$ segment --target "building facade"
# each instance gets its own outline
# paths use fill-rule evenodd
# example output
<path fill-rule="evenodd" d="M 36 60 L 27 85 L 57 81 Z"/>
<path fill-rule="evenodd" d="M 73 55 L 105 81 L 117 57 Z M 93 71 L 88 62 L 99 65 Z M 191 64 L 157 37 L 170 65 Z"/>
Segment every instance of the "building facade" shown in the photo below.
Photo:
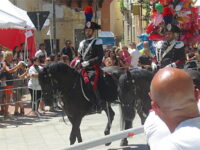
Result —
<path fill-rule="evenodd" d="M 117 30 L 112 26 L 111 25 L 114 21 L 111 19 L 113 10 L 111 3 L 118 0 L 75 0 L 77 1 L 71 0 L 55 0 L 56 6 L 55 5 L 56 11 L 56 31 L 57 51 L 61 50 L 64 46 L 66 40 L 71 40 L 75 47 L 76 48 L 78 48 L 79 43 L 84 37 L 84 30 L 83 30 L 85 22 L 84 9 L 87 5 L 92 4 L 93 7 L 95 12 L 94 14 L 93 21 L 97 21 L 100 25 L 101 23 L 102 31 L 110 31 L 112 30 L 117 32 L 117 36 L 120 35 L 119 30 Z M 13 2 L 16 6 L 28 11 L 50 11 L 50 14 L 48 18 L 49 20 L 49 26 L 47 23 L 46 26 L 40 31 L 36 31 L 35 34 L 37 43 L 45 42 L 47 44 L 47 48 L 50 54 L 50 35 L 46 35 L 50 27 L 51 31 L 51 40 L 53 37 L 52 22 L 53 14 L 52 16 L 53 12 L 52 0 L 11 0 L 9 1 Z M 117 10 L 117 7 L 113 8 Z"/>
<path fill-rule="evenodd" d="M 143 16 L 145 12 L 145 11 L 142 7 L 142 3 L 138 3 L 138 0 L 121 0 L 121 12 L 123 16 L 123 44 L 127 45 L 131 43 L 131 42 L 135 42 L 138 43 L 139 41 L 140 40 L 136 37 L 139 35 L 143 33 L 144 32 L 144 28 L 146 25 L 144 20 L 143 22 Z"/>

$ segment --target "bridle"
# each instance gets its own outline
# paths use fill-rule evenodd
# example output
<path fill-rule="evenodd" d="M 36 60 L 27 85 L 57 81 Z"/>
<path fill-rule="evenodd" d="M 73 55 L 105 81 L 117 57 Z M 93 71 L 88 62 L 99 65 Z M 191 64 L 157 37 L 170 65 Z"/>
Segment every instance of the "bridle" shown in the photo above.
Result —
<path fill-rule="evenodd" d="M 54 77 L 53 79 L 53 75 L 47 71 L 47 75 L 50 80 L 50 84 L 52 88 L 53 92 L 53 95 L 57 95 L 55 94 L 60 93 L 60 96 L 62 96 L 62 95 L 58 88 L 54 88 L 54 87 L 58 87 L 59 85 L 58 86 L 58 82 Z M 75 89 L 76 88 L 79 77 L 79 74 L 76 74 L 76 77 L 74 81 L 72 86 L 71 87 L 73 88 L 69 88 L 66 92 L 65 90 L 65 95 L 68 96 L 70 95 L 71 91 Z"/>

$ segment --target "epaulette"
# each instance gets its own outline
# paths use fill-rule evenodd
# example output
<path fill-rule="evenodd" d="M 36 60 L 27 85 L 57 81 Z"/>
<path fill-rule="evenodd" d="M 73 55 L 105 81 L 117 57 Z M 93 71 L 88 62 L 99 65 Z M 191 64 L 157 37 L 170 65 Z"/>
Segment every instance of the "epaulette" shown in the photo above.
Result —
<path fill-rule="evenodd" d="M 183 48 L 184 47 L 184 43 L 181 41 L 176 41 L 176 43 L 175 48 L 180 49 L 178 48 Z"/>
<path fill-rule="evenodd" d="M 104 42 L 100 39 L 97 39 L 95 43 L 95 45 L 102 45 L 103 43 Z"/>

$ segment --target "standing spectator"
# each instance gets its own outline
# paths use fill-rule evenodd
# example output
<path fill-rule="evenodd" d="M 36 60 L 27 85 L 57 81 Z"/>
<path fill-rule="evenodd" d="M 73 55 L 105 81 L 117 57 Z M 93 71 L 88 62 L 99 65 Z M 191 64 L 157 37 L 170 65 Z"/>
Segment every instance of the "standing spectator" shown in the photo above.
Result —
<path fill-rule="evenodd" d="M 110 58 L 110 50 L 104 50 L 104 55 L 102 61 L 104 64 L 105 62 L 105 61 L 109 56 Z"/>
<path fill-rule="evenodd" d="M 130 45 L 129 52 L 131 56 L 131 68 L 137 68 L 138 66 L 139 56 L 140 58 L 141 54 L 136 48 L 136 44 L 135 43 L 131 43 Z"/>
<path fill-rule="evenodd" d="M 147 57 L 151 57 L 152 56 L 149 46 L 149 42 L 148 41 L 144 41 L 143 44 L 143 48 L 140 52 L 141 54 L 147 56 Z"/>
<path fill-rule="evenodd" d="M 17 63 L 18 62 L 23 60 L 23 55 L 19 47 L 17 46 L 15 46 L 13 50 L 13 57 L 16 61 L 17 59 Z"/>
<path fill-rule="evenodd" d="M 21 49 L 20 50 L 23 60 L 24 60 L 25 54 L 25 43 L 21 43 L 20 45 Z"/>
<path fill-rule="evenodd" d="M 75 51 L 73 47 L 72 48 L 72 44 L 70 40 L 67 40 L 65 43 L 65 47 L 63 48 L 61 53 L 62 55 L 66 55 L 69 56 L 70 61 L 72 61 L 72 60 L 75 56 Z"/>
<path fill-rule="evenodd" d="M 58 53 L 55 58 L 56 63 L 57 62 L 62 60 L 61 59 L 62 54 L 60 53 Z"/>
<path fill-rule="evenodd" d="M 39 50 L 36 52 L 35 57 L 39 58 L 40 55 L 41 57 L 41 55 L 45 57 L 46 59 L 47 55 L 45 48 L 45 44 L 43 43 L 42 42 L 39 46 Z"/>
<path fill-rule="evenodd" d="M 51 54 L 50 57 L 50 61 L 53 62 L 57 61 L 57 57 L 56 59 L 57 56 L 55 54 Z"/>
<path fill-rule="evenodd" d="M 6 80 L 10 80 L 8 81 L 6 81 L 6 86 L 4 86 L 5 92 L 4 91 L 5 96 L 4 103 L 8 103 L 12 101 L 11 100 L 13 92 L 12 87 L 13 89 L 13 81 L 11 80 L 15 79 L 13 77 L 13 73 L 14 73 L 20 69 L 22 65 L 22 63 L 18 63 L 14 68 L 12 64 L 13 56 L 12 52 L 8 51 L 6 51 L 4 55 L 5 61 L 3 68 L 4 68 L 3 76 L 7 77 L 6 78 Z M 5 105 L 4 108 L 4 116 L 5 118 L 9 118 L 10 117 L 9 114 L 8 110 L 9 106 L 10 105 Z"/>
<path fill-rule="evenodd" d="M 5 86 L 3 81 L 6 80 L 5 76 L 2 76 L 3 74 L 4 67 L 3 69 L 4 65 L 3 58 L 4 58 L 4 54 L 1 50 L 0 52 L 0 102 L 2 105 L 4 101 L 3 100 L 3 94 L 4 96 L 3 87 Z M 4 115 L 4 110 L 5 106 L 1 106 L 1 110 L 0 115 Z"/>
<path fill-rule="evenodd" d="M 131 56 L 128 51 L 128 47 L 127 46 L 123 46 L 122 49 L 121 56 L 125 63 L 126 62 L 129 66 L 131 63 Z"/>
<path fill-rule="evenodd" d="M 157 72 L 153 79 L 151 83 L 150 93 L 152 101 L 152 107 L 157 115 L 163 120 L 169 129 L 171 133 L 170 135 L 162 139 L 157 146 L 156 150 L 200 150 L 200 116 L 197 104 L 198 99 L 199 95 L 199 91 L 194 88 L 193 82 L 189 75 L 185 72 L 179 69 L 173 68 L 164 68 Z"/>
<path fill-rule="evenodd" d="M 39 58 L 36 57 L 32 59 L 32 64 L 34 64 L 30 67 L 29 72 L 30 79 L 28 83 L 28 86 L 31 96 L 32 105 L 33 115 L 36 115 L 36 111 L 38 111 L 39 104 L 41 99 L 41 87 L 39 83 L 38 76 L 38 74 L 42 68 L 40 65 Z"/>
<path fill-rule="evenodd" d="M 14 76 L 17 80 L 14 81 L 14 88 L 17 88 L 14 91 L 13 100 L 16 102 L 21 101 L 22 97 L 25 93 L 26 90 L 24 88 L 27 84 L 25 80 L 23 79 L 26 79 L 28 75 L 28 73 L 27 64 L 23 62 L 22 61 L 22 65 L 21 69 L 18 70 L 14 75 Z M 21 102 L 15 104 L 15 108 L 14 115 L 18 116 L 19 115 L 24 115 L 24 107 L 23 103 L 19 103 Z M 18 109 L 20 108 L 20 114 L 18 110 Z"/>
<path fill-rule="evenodd" d="M 45 65 L 47 65 L 51 63 L 51 61 L 50 57 L 47 57 L 45 60 Z"/>

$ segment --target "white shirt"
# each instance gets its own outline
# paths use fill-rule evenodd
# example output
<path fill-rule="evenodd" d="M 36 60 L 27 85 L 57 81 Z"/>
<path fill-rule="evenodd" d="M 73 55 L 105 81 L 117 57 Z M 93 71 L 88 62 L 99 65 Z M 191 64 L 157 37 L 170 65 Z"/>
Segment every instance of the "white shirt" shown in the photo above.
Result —
<path fill-rule="evenodd" d="M 38 78 L 29 77 L 31 78 L 30 79 L 28 82 L 28 88 L 35 90 L 41 90 L 41 86 L 40 86 Z M 31 66 L 29 70 L 29 75 L 32 76 L 33 74 L 37 74 L 38 73 L 34 66 Z M 39 65 L 39 69 L 42 69 L 41 65 L 40 67 Z"/>
<path fill-rule="evenodd" d="M 131 56 L 131 66 L 134 68 L 138 67 L 138 64 L 139 58 L 141 55 L 141 54 L 138 50 L 134 49 L 132 49 L 130 54 Z"/>
<path fill-rule="evenodd" d="M 39 49 L 35 54 L 35 57 L 39 58 L 39 56 L 44 55 L 46 59 L 47 55 L 47 54 L 45 50 L 43 51 Z"/>
<path fill-rule="evenodd" d="M 200 117 L 196 117 L 196 118 L 189 119 L 180 123 L 176 128 L 174 132 L 165 138 L 163 138 L 157 147 L 157 149 L 155 150 L 200 150 Z"/>
<path fill-rule="evenodd" d="M 158 115 L 157 116 L 153 110 L 152 112 L 150 112 L 144 124 L 144 131 L 146 136 L 147 142 L 149 145 L 151 149 L 151 150 L 155 150 L 157 145 L 161 139 L 162 139 L 171 134 L 168 128 L 164 122 L 160 119 Z"/>
<path fill-rule="evenodd" d="M 152 150 L 156 150 L 157 147 L 161 140 L 165 138 L 171 134 L 171 133 L 168 128 L 166 124 L 160 119 L 158 115 L 157 116 L 153 110 L 152 112 L 150 112 L 144 124 L 144 131 L 146 136 L 147 142 L 149 145 L 151 149 Z M 200 99 L 198 102 L 198 107 L 200 112 Z M 170 148 L 169 150 L 171 150 Z"/>

